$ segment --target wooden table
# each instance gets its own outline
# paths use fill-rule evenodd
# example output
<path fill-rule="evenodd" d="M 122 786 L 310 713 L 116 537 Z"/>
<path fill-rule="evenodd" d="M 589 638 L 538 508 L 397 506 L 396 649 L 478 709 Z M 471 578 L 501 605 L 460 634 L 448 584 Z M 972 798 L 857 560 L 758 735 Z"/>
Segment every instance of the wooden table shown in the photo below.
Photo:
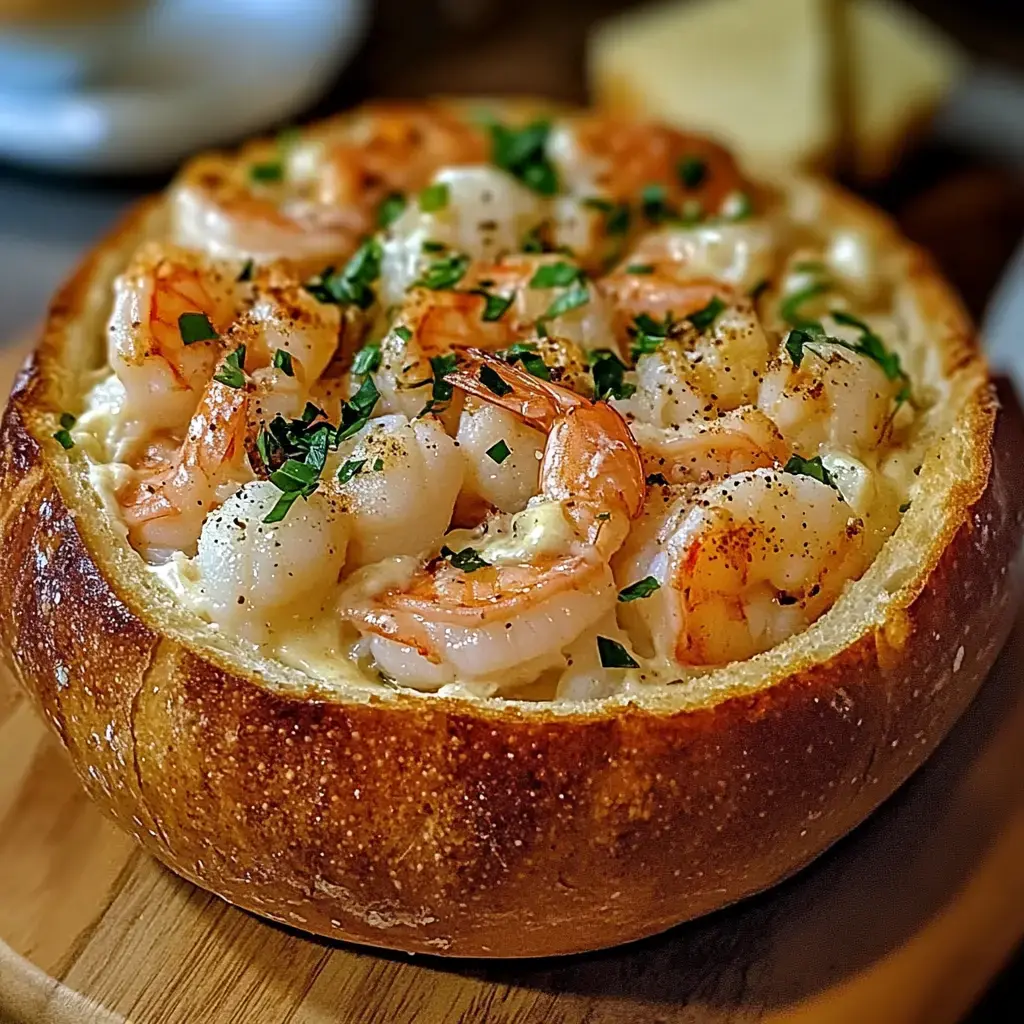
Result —
<path fill-rule="evenodd" d="M 953 1024 L 970 1007 L 1024 933 L 1024 616 L 975 704 L 926 767 L 866 824 L 796 878 L 764 896 L 617 951 L 546 961 L 478 962 L 384 954 L 315 939 L 263 922 L 182 881 L 148 858 L 101 816 L 82 793 L 56 742 L 6 676 L 0 683 L 0 1022 L 60 1024 L 87 1021 L 355 1024 L 631 1024 L 769 1021 L 793 1024 Z M 0 355 L 0 370 L 8 380 L 16 355 Z"/>

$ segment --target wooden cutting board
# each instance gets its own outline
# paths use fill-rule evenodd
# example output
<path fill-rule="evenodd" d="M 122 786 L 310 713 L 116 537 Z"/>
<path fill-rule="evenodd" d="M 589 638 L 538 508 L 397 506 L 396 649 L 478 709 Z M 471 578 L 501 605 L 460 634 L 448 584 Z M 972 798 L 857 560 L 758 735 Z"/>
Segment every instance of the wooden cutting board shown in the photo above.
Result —
<path fill-rule="evenodd" d="M 0 1022 L 55 1024 L 86 1021 L 360 1024 L 636 1024 L 770 1021 L 794 1024 L 949 1024 L 961 1018 L 1024 934 L 1024 616 L 973 707 L 926 767 L 866 824 L 789 883 L 739 906 L 616 951 L 548 961 L 470 962 L 379 953 L 317 940 L 261 921 L 180 880 L 143 854 L 96 811 L 81 792 L 58 745 L 6 677 L 0 680 Z M 0 352 L 0 370 L 9 378 L 17 355 Z"/>

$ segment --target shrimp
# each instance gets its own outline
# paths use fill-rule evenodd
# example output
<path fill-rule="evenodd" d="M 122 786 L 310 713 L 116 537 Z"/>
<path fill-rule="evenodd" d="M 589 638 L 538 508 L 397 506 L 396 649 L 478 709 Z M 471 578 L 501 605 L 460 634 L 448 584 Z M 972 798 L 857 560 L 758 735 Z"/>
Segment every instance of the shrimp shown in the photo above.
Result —
<path fill-rule="evenodd" d="M 607 308 L 594 286 L 576 265 L 557 255 L 512 255 L 493 263 L 466 264 L 457 280 L 458 288 L 434 289 L 418 286 L 409 292 L 381 346 L 381 362 L 373 377 L 384 401 L 384 409 L 412 416 L 422 410 L 429 394 L 422 389 L 434 379 L 431 358 L 472 347 L 494 352 L 523 340 L 537 340 L 538 321 L 551 339 L 557 339 L 563 353 L 557 357 L 566 364 L 565 351 L 614 345 Z M 555 348 L 542 339 L 544 348 Z"/>
<path fill-rule="evenodd" d="M 263 182 L 253 179 L 253 168 L 263 166 L 257 156 L 262 150 L 247 151 L 239 158 L 217 155 L 199 156 L 190 162 L 170 189 L 171 238 L 178 244 L 220 258 L 266 262 L 281 258 L 291 259 L 310 271 L 329 263 L 342 261 L 350 255 L 373 224 L 369 214 L 359 209 L 323 204 L 292 190 L 282 178 Z M 276 158 L 271 152 L 271 166 L 276 166 Z"/>
<path fill-rule="evenodd" d="M 512 412 L 487 401 L 470 398 L 465 403 L 459 420 L 456 440 L 465 463 L 465 479 L 459 502 L 459 521 L 465 523 L 479 521 L 493 509 L 509 514 L 522 511 L 532 496 L 537 493 L 540 466 L 546 438 L 540 431 L 526 424 Z"/>
<path fill-rule="evenodd" d="M 735 195 L 749 195 L 751 190 L 731 155 L 725 148 L 704 137 L 685 133 L 664 125 L 620 120 L 606 115 L 592 114 L 563 120 L 553 127 L 547 141 L 547 152 L 570 191 L 578 194 L 606 196 L 617 201 L 636 201 L 647 186 L 656 185 L 664 189 L 665 201 L 676 208 L 688 202 L 692 209 L 708 215 L 727 213 Z"/>
<path fill-rule="evenodd" d="M 805 629 L 831 607 L 848 582 L 858 577 L 867 566 L 862 522 L 834 488 L 812 477 L 763 468 L 737 474 L 679 497 L 653 502 L 616 562 L 616 576 L 622 586 L 652 575 L 660 585 L 650 596 L 624 607 L 619 614 L 638 649 L 651 649 L 657 656 L 683 665 L 710 666 L 746 659 Z"/>
<path fill-rule="evenodd" d="M 760 387 L 757 404 L 777 425 L 785 437 L 801 454 L 812 455 L 827 449 L 838 449 L 854 454 L 870 452 L 881 444 L 892 424 L 896 399 L 904 383 L 898 378 L 890 378 L 876 359 L 824 339 L 816 339 L 803 346 L 800 366 L 794 365 L 790 353 L 782 354 L 773 361 Z"/>
<path fill-rule="evenodd" d="M 605 403 L 593 403 L 572 392 L 480 353 L 470 352 L 464 368 L 448 376 L 453 385 L 512 412 L 547 435 L 537 500 L 515 517 L 494 517 L 467 538 L 448 535 L 449 552 L 422 566 L 405 586 L 387 589 L 367 602 L 343 601 L 343 614 L 361 630 L 380 669 L 401 683 L 433 688 L 456 680 L 500 679 L 504 686 L 529 681 L 546 667 L 564 666 L 563 648 L 615 607 L 615 587 L 607 559 L 620 547 L 643 504 L 645 488 L 641 463 L 633 438 L 621 416 Z M 504 382 L 500 396 L 487 387 L 493 373 Z M 475 537 L 483 542 L 478 551 L 461 542 Z"/>
<path fill-rule="evenodd" d="M 673 484 L 724 477 L 744 471 L 775 466 L 786 462 L 789 450 L 775 424 L 757 408 L 747 407 L 729 412 L 713 420 L 698 420 L 667 428 L 659 428 L 636 422 L 630 426 L 642 451 L 646 474 L 661 476 L 669 484 Z"/>
<path fill-rule="evenodd" d="M 253 477 L 246 460 L 247 389 L 232 387 L 212 379 L 204 391 L 198 407 L 189 424 L 187 435 L 177 450 L 167 454 L 168 441 L 151 449 L 154 456 L 141 462 L 132 480 L 117 493 L 132 546 L 151 562 L 165 561 L 176 551 L 194 554 L 203 523 L 208 513 L 242 482 Z"/>
<path fill-rule="evenodd" d="M 490 166 L 460 166 L 440 169 L 430 180 L 436 198 L 432 204 L 413 198 L 401 214 L 387 229 L 382 244 L 382 299 L 387 305 L 401 302 L 406 289 L 426 271 L 440 248 L 465 255 L 476 261 L 493 263 L 503 254 L 521 249 L 529 231 L 545 218 L 545 202 L 506 172 Z"/>
<path fill-rule="evenodd" d="M 158 424 L 171 431 L 186 425 L 222 351 L 220 337 L 233 321 L 236 310 L 233 281 L 238 271 L 173 246 L 152 242 L 143 246 L 114 284 L 115 298 L 108 326 L 108 355 L 110 366 L 124 387 L 124 418 Z M 198 326 L 198 340 L 188 333 L 190 319 Z"/>
<path fill-rule="evenodd" d="M 286 355 L 289 369 L 308 388 L 318 381 L 339 350 L 339 346 L 360 335 L 364 326 L 364 318 L 361 310 L 318 301 L 302 284 L 294 264 L 279 262 L 260 269 L 254 276 L 250 289 L 248 309 L 239 326 L 238 340 L 247 344 L 247 367 L 258 370 L 270 365 L 279 351 Z"/>
<path fill-rule="evenodd" d="M 673 225 L 643 235 L 622 263 L 618 273 L 631 266 L 649 266 L 654 274 L 679 285 L 698 280 L 711 280 L 730 287 L 742 294 L 747 294 L 772 277 L 777 264 L 778 228 L 770 221 L 761 217 L 737 222 L 716 222 L 700 223 L 687 226 Z"/>
<path fill-rule="evenodd" d="M 292 628 L 296 617 L 308 617 L 320 610 L 336 584 L 346 557 L 351 524 L 339 501 L 320 490 L 295 505 L 285 520 L 270 524 L 264 522 L 282 494 L 271 481 L 257 480 L 246 483 L 205 519 L 199 539 L 196 563 L 208 613 L 217 624 L 259 643 L 274 633 Z"/>
<path fill-rule="evenodd" d="M 624 344 L 643 332 L 644 316 L 658 322 L 660 334 L 664 336 L 653 352 L 644 350 L 637 361 L 638 392 L 626 407 L 637 418 L 653 417 L 668 426 L 702 415 L 711 416 L 754 402 L 770 357 L 769 341 L 751 301 L 713 282 L 695 282 L 685 285 L 667 285 L 654 275 L 642 275 L 629 285 L 624 297 L 611 277 L 602 284 L 612 294 L 619 321 L 620 339 Z M 665 422 L 665 417 L 683 417 Z"/>
<path fill-rule="evenodd" d="M 336 499 L 349 515 L 351 536 L 346 567 L 349 571 L 387 559 L 405 555 L 420 556 L 435 548 L 448 527 L 463 480 L 464 463 L 456 445 L 433 416 L 411 421 L 402 415 L 387 415 L 374 418 L 328 462 L 323 488 Z"/>
<path fill-rule="evenodd" d="M 363 106 L 358 112 L 324 122 L 317 130 L 305 132 L 302 140 L 290 147 L 287 160 L 290 177 L 309 184 L 317 201 L 333 207 L 355 207 L 373 209 L 387 194 L 422 189 L 436 170 L 447 165 L 485 163 L 488 155 L 487 139 L 482 129 L 443 104 L 409 104 L 380 102 Z"/>

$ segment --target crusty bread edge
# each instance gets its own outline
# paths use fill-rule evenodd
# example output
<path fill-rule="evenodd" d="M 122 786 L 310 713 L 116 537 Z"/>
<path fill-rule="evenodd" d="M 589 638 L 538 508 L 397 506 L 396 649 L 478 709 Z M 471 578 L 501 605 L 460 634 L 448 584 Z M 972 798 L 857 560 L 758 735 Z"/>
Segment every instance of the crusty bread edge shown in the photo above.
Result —
<path fill-rule="evenodd" d="M 54 301 L 39 348 L 17 381 L 1 427 L 0 528 L 4 553 L 0 583 L 0 651 L 64 744 L 83 783 L 102 808 L 171 869 L 243 908 L 310 932 L 384 947 L 463 956 L 525 956 L 570 953 L 637 939 L 759 891 L 792 874 L 860 822 L 923 762 L 973 697 L 1006 636 L 1017 596 L 1015 565 L 1024 516 L 1011 466 L 1023 438 L 1019 420 L 1004 414 L 990 447 L 996 409 L 990 389 L 982 383 L 967 396 L 960 425 L 975 456 L 944 512 L 944 527 L 878 623 L 821 663 L 798 654 L 783 670 L 767 670 L 759 688 L 690 708 L 599 705 L 573 712 L 391 694 L 355 700 L 283 692 L 159 627 L 142 598 L 111 571 L 90 511 L 77 504 L 64 451 L 49 437 L 70 361 L 65 348 L 89 310 L 99 269 L 127 256 L 144 220 L 160 214 L 152 200 L 131 215 L 90 255 Z M 950 369 L 981 360 L 960 306 L 927 260 L 917 253 L 911 274 L 929 321 L 956 327 L 945 358 Z M 834 189 L 828 198 L 855 219 L 878 217 Z"/>

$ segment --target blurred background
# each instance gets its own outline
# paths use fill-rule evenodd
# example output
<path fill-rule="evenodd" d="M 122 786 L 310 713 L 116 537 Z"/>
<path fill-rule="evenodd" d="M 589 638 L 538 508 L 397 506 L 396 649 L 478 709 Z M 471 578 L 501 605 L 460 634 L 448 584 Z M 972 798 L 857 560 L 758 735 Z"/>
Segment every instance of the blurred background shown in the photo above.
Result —
<path fill-rule="evenodd" d="M 576 102 L 592 100 L 686 124 L 714 126 L 739 150 L 755 175 L 760 165 L 790 165 L 831 173 L 894 214 L 908 235 L 930 248 L 980 323 L 998 369 L 1024 379 L 1024 8 L 1023 0 L 670 0 L 652 7 L 618 0 L 298 0 L 0 0 L 0 343 L 23 339 L 42 316 L 50 294 L 84 249 L 137 197 L 164 186 L 179 161 L 192 151 L 334 112 L 372 97 L 523 93 Z M 1024 955 L 1018 954 L 971 1021 L 1019 1020 L 1024 1002 Z"/>

